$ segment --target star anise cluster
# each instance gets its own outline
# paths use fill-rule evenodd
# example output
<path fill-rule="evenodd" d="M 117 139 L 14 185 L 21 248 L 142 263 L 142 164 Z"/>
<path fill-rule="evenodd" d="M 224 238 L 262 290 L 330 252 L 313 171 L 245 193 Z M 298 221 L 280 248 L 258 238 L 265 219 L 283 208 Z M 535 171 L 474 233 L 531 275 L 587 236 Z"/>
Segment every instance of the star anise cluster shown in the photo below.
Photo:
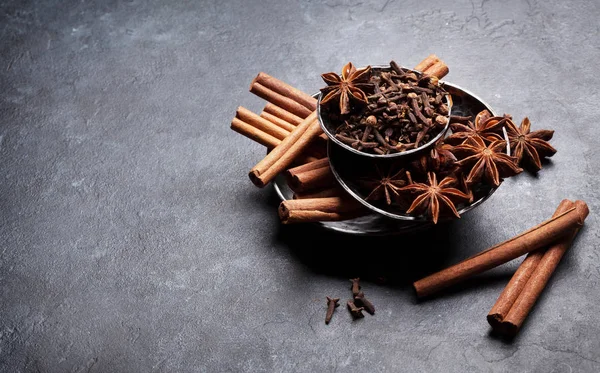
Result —
<path fill-rule="evenodd" d="M 503 179 L 516 175 L 522 171 L 520 164 L 537 170 L 541 167 L 540 158 L 552 155 L 557 151 L 546 142 L 552 137 L 553 131 L 543 130 L 532 132 L 527 117 L 518 128 L 509 115 L 494 117 L 487 111 L 483 111 L 476 115 L 473 121 L 471 117 L 453 117 L 451 124 L 452 134 L 436 143 L 429 151 L 407 164 L 392 164 L 389 170 L 376 169 L 370 177 L 361 179 L 357 184 L 365 193 L 368 201 L 395 208 L 409 215 L 425 216 L 436 224 L 441 218 L 460 217 L 458 210 L 472 202 L 475 197 L 485 195 L 490 188 L 499 186 Z M 508 146 L 503 133 L 503 127 L 507 132 L 511 151 L 514 156 L 510 156 Z"/>

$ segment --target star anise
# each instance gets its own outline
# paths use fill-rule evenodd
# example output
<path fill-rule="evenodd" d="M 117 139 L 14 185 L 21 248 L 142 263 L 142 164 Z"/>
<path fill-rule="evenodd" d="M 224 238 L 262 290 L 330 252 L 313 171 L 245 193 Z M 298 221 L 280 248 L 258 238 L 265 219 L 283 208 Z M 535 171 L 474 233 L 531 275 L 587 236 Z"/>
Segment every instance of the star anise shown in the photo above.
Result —
<path fill-rule="evenodd" d="M 470 142 L 454 147 L 453 151 L 456 156 L 461 159 L 457 164 L 462 167 L 464 171 L 470 170 L 466 179 L 467 184 L 471 185 L 477 183 L 483 178 L 485 182 L 495 187 L 499 186 L 502 178 L 516 175 L 523 170 L 516 165 L 516 159 L 502 152 L 506 147 L 506 142 L 502 140 L 495 141 L 488 145 L 481 138 L 473 137 Z"/>
<path fill-rule="evenodd" d="M 456 204 L 469 201 L 469 196 L 457 189 L 453 187 L 457 181 L 453 176 L 445 177 L 438 185 L 436 173 L 428 172 L 428 183 L 415 183 L 404 187 L 399 190 L 400 193 L 418 194 L 406 212 L 409 214 L 414 213 L 421 215 L 426 213 L 436 225 L 440 215 L 451 214 L 459 218 L 460 216 L 454 204 Z"/>
<path fill-rule="evenodd" d="M 367 201 L 372 200 L 374 201 L 385 200 L 387 205 L 392 205 L 393 200 L 397 199 L 399 195 L 398 190 L 408 183 L 402 178 L 405 176 L 405 172 L 404 168 L 393 174 L 391 170 L 386 174 L 383 173 L 377 165 L 376 168 L 376 177 L 364 179 L 358 181 L 359 186 L 371 191 L 365 199 Z"/>
<path fill-rule="evenodd" d="M 550 157 L 558 151 L 547 142 L 553 137 L 554 130 L 541 130 L 530 132 L 531 125 L 529 119 L 525 117 L 518 128 L 512 121 L 507 121 L 507 132 L 509 139 L 511 151 L 520 166 L 529 166 L 535 171 L 539 171 L 542 167 L 540 158 L 546 157 Z"/>
<path fill-rule="evenodd" d="M 453 166 L 457 160 L 452 152 L 453 146 L 446 144 L 443 140 L 439 140 L 433 148 L 427 153 L 426 153 L 413 162 L 412 165 L 415 169 L 417 171 L 423 175 L 430 171 L 435 172 L 438 174 L 448 174 L 452 172 L 455 167 Z"/>
<path fill-rule="evenodd" d="M 358 70 L 354 67 L 352 63 L 349 63 L 343 67 L 341 77 L 333 72 L 326 73 L 321 75 L 322 78 L 328 86 L 320 90 L 325 95 L 320 102 L 324 105 L 332 101 L 339 100 L 340 114 L 348 114 L 350 111 L 350 102 L 351 98 L 359 102 L 367 104 L 368 100 L 366 93 L 362 90 L 372 88 L 373 84 L 369 83 L 371 75 L 371 66 Z"/>
<path fill-rule="evenodd" d="M 449 124 L 453 134 L 445 140 L 447 143 L 458 145 L 470 140 L 474 137 L 479 137 L 490 143 L 498 140 L 502 140 L 502 128 L 509 119 L 505 116 L 501 117 L 492 117 L 489 111 L 484 110 L 476 115 L 474 123 L 470 121 L 465 124 L 456 122 Z"/>

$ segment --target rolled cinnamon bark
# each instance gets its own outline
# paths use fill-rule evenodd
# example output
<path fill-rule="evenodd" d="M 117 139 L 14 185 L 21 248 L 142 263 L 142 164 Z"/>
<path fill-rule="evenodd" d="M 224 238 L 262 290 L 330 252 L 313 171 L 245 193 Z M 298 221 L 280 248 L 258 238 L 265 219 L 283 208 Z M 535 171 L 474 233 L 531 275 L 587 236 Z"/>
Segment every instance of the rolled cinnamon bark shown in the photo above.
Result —
<path fill-rule="evenodd" d="M 265 146 L 269 149 L 272 149 L 279 145 L 281 141 L 273 136 L 266 133 L 261 130 L 246 123 L 237 118 L 234 118 L 231 123 L 231 129 L 240 134 L 260 144 Z"/>
<path fill-rule="evenodd" d="M 278 211 L 281 222 L 285 224 L 325 221 L 340 221 L 355 218 L 364 215 L 366 212 L 364 206 L 352 199 L 339 197 L 332 197 L 330 198 L 302 199 L 292 200 L 288 200 L 281 202 Z"/>
<path fill-rule="evenodd" d="M 335 186 L 335 179 L 329 167 L 329 158 L 324 158 L 317 161 L 309 163 L 289 169 L 286 174 L 287 183 L 294 192 L 304 192 L 312 190 L 328 188 Z"/>
<path fill-rule="evenodd" d="M 305 117 L 301 117 L 297 116 L 282 108 L 269 102 L 265 106 L 263 110 L 265 112 L 271 114 L 296 126 L 302 122 Z"/>
<path fill-rule="evenodd" d="M 424 73 L 425 71 L 436 63 L 440 61 L 440 60 L 435 54 L 431 54 L 418 64 L 414 69 L 416 70 Z"/>
<path fill-rule="evenodd" d="M 280 118 L 265 111 L 263 111 L 259 116 L 263 118 L 290 132 L 296 127 L 296 126 Z"/>
<path fill-rule="evenodd" d="M 485 271 L 507 262 L 527 253 L 546 246 L 567 234 L 576 227 L 581 227 L 586 215 L 583 206 L 578 205 L 557 216 L 542 223 L 524 232 L 513 238 L 495 246 L 451 267 L 426 277 L 413 283 L 417 296 L 424 297 L 457 283 L 467 278 Z"/>
<path fill-rule="evenodd" d="M 499 329 L 502 322 L 508 313 L 533 273 L 547 250 L 540 249 L 539 250 L 529 253 L 525 259 L 518 268 L 490 311 L 487 317 L 489 323 L 495 330 Z M 573 202 L 565 199 L 559 205 L 553 215 L 554 217 L 575 206 Z"/>
<path fill-rule="evenodd" d="M 257 83 L 281 95 L 292 99 L 309 110 L 309 113 L 316 110 L 317 102 L 315 98 L 292 86 L 261 71 L 253 81 L 252 85 Z"/>
<path fill-rule="evenodd" d="M 281 140 L 285 139 L 290 133 L 290 132 L 261 117 L 256 114 L 245 108 L 240 106 L 236 112 L 236 117 L 246 123 L 249 124 L 278 139 Z"/>
<path fill-rule="evenodd" d="M 252 182 L 259 187 L 263 187 L 267 184 L 278 174 L 288 168 L 297 157 L 308 148 L 312 140 L 316 138 L 321 133 L 321 129 L 316 118 L 316 112 L 313 112 L 284 139 L 281 144 L 274 149 L 250 171 L 249 176 Z"/>
<path fill-rule="evenodd" d="M 234 118 L 231 123 L 231 129 L 240 134 L 266 147 L 270 151 L 280 144 L 282 141 L 265 132 L 249 124 L 244 122 L 238 118 Z M 295 162 L 300 165 L 322 159 L 327 150 L 320 144 L 311 144 L 308 149 L 297 158 Z"/>
<path fill-rule="evenodd" d="M 283 121 L 287 122 L 294 127 L 301 122 L 303 119 L 276 106 L 268 102 L 260 115 L 266 119 L 276 117 Z M 325 146 L 328 139 L 326 133 L 321 133 L 317 139 L 317 141 L 322 141 Z M 274 111 L 276 114 L 271 114 L 268 110 Z M 272 121 L 275 123 L 275 120 Z"/>
<path fill-rule="evenodd" d="M 297 116 L 306 118 L 310 115 L 312 111 L 296 101 L 292 98 L 284 96 L 254 81 L 250 87 L 250 92 L 251 92 L 268 101 L 292 113 Z"/>
<path fill-rule="evenodd" d="M 447 65 L 442 61 L 439 61 L 424 71 L 424 74 L 434 76 L 440 79 L 447 75 L 449 73 L 449 69 Z"/>
<path fill-rule="evenodd" d="M 538 265 L 513 305 L 502 323 L 501 331 L 513 337 L 518 331 L 554 272 L 563 256 L 570 246 L 573 240 L 581 227 L 575 227 L 570 234 L 564 237 L 549 248 L 541 259 Z M 589 210 L 585 202 L 579 200 L 574 203 L 581 215 L 583 219 L 589 214 Z"/>

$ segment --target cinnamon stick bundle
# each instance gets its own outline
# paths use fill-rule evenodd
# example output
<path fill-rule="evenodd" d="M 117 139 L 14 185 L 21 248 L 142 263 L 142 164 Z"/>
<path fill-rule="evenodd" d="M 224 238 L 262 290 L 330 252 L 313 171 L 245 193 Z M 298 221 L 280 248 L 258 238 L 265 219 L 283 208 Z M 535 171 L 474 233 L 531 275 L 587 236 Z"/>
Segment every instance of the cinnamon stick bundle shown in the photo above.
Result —
<path fill-rule="evenodd" d="M 312 190 L 319 189 L 330 188 L 336 185 L 335 179 L 329 166 L 329 158 L 324 158 L 319 160 L 289 169 L 286 173 L 286 177 L 288 184 L 293 191 L 300 193 Z"/>
<path fill-rule="evenodd" d="M 270 102 L 269 102 L 264 106 L 263 112 L 268 113 L 296 126 L 302 122 L 305 117 L 300 117 L 291 113 L 288 111 Z"/>
<path fill-rule="evenodd" d="M 514 336 L 518 331 L 554 272 L 563 256 L 570 246 L 573 240 L 581 227 L 575 227 L 569 234 L 551 246 L 544 254 L 539 263 L 501 324 L 500 331 L 510 336 Z M 575 201 L 574 204 L 581 212 L 584 217 L 589 213 L 587 205 L 582 201 Z"/>
<path fill-rule="evenodd" d="M 240 107 L 236 113 L 237 117 L 232 120 L 230 128 L 244 136 L 262 145 L 266 146 L 269 151 L 275 148 L 281 143 L 281 139 L 287 137 L 277 130 L 273 130 L 275 126 L 270 123 L 266 123 L 262 120 L 256 120 L 257 115 Z M 313 143 L 295 160 L 300 164 L 309 163 L 324 157 L 326 150 L 324 144 Z M 239 118 L 241 117 L 246 119 L 251 118 L 248 123 Z"/>
<path fill-rule="evenodd" d="M 263 72 L 260 72 L 251 84 L 251 89 L 255 84 L 259 84 L 268 89 L 282 96 L 289 98 L 308 109 L 308 115 L 311 112 L 316 110 L 317 104 L 317 100 L 310 95 L 286 83 Z M 272 102 L 271 100 L 266 99 L 267 101 Z"/>
<path fill-rule="evenodd" d="M 301 223 L 325 221 L 338 221 L 352 219 L 366 214 L 367 210 L 358 202 L 352 199 L 343 197 L 332 197 L 328 198 L 300 199 L 283 201 L 280 205 L 278 211 L 280 219 L 283 224 Z"/>
<path fill-rule="evenodd" d="M 520 256 L 548 245 L 569 233 L 572 229 L 582 226 L 588 212 L 586 203 L 581 203 L 554 217 L 513 238 L 495 246 L 451 267 L 412 283 L 418 297 L 425 297 L 474 275 L 478 274 L 514 259 Z"/>
<path fill-rule="evenodd" d="M 285 123 L 284 125 L 294 128 L 305 119 L 297 116 L 269 102 L 267 103 L 260 116 L 271 121 L 276 124 L 281 123 Z M 320 140 L 326 142 L 328 141 L 327 135 L 325 133 L 321 133 L 318 138 Z"/>
<path fill-rule="evenodd" d="M 290 132 L 294 129 L 295 129 L 296 125 L 293 124 L 288 122 L 283 119 L 278 117 L 263 110 L 260 114 L 260 118 L 261 117 L 265 119 Z"/>
<path fill-rule="evenodd" d="M 281 141 L 275 137 L 259 129 L 248 124 L 237 118 L 234 118 L 231 123 L 231 129 L 240 134 L 260 144 L 265 146 L 269 149 L 273 149 L 281 143 Z"/>
<path fill-rule="evenodd" d="M 290 132 L 261 117 L 247 109 L 241 106 L 236 110 L 236 117 L 242 121 L 254 127 L 259 129 L 268 134 L 280 140 L 285 139 L 290 133 Z"/>
<path fill-rule="evenodd" d="M 529 253 L 518 268 L 490 311 L 487 317 L 489 324 L 496 330 L 500 329 L 502 321 L 503 321 L 538 265 L 547 250 L 541 249 L 536 251 Z M 566 199 L 559 204 L 552 217 L 554 217 L 573 207 L 574 203 Z"/>
<path fill-rule="evenodd" d="M 312 141 L 322 132 L 316 117 L 316 112 L 313 112 L 301 123 L 274 149 L 249 172 L 249 176 L 252 182 L 259 187 L 263 187 L 271 181 L 278 174 L 288 168 L 299 155 L 306 150 Z"/>

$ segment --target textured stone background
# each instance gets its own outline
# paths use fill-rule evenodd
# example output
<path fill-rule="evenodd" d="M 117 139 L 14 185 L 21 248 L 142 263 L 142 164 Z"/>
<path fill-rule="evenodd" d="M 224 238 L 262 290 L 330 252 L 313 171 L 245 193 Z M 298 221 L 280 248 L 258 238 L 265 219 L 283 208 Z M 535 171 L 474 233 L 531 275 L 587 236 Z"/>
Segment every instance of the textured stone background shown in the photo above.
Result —
<path fill-rule="evenodd" d="M 567 1 L 450 2 L 345 0 L 315 1 L 12 1 L 0 5 L 0 372 L 406 371 L 451 372 L 479 371 L 592 372 L 600 371 L 600 271 L 597 182 L 600 164 L 594 150 L 600 147 L 598 123 L 600 40 L 600 2 Z M 319 73 L 339 69 L 348 60 L 360 65 L 398 61 L 410 67 L 434 51 L 452 67 L 448 79 L 480 95 L 498 111 L 531 118 L 534 128 L 556 129 L 553 145 L 560 151 L 538 176 L 524 174 L 506 181 L 487 203 L 453 224 L 439 227 L 424 236 L 384 239 L 358 239 L 333 235 L 311 227 L 280 227 L 276 214 L 277 197 L 271 189 L 259 190 L 245 176 L 265 150 L 228 129 L 238 104 L 259 111 L 263 102 L 246 91 L 257 71 L 267 72 L 311 93 L 321 86 Z M 490 336 L 485 316 L 518 264 L 517 260 L 427 302 L 417 303 L 407 283 L 493 245 L 550 216 L 562 198 L 585 199 L 592 210 L 587 223 L 516 340 L 509 344 Z M 329 326 L 324 326 L 325 295 L 348 297 L 349 276 L 365 276 L 364 289 L 377 307 L 377 315 L 354 323 L 342 308 Z M 381 275 L 388 280 L 384 285 L 373 280 Z"/>

